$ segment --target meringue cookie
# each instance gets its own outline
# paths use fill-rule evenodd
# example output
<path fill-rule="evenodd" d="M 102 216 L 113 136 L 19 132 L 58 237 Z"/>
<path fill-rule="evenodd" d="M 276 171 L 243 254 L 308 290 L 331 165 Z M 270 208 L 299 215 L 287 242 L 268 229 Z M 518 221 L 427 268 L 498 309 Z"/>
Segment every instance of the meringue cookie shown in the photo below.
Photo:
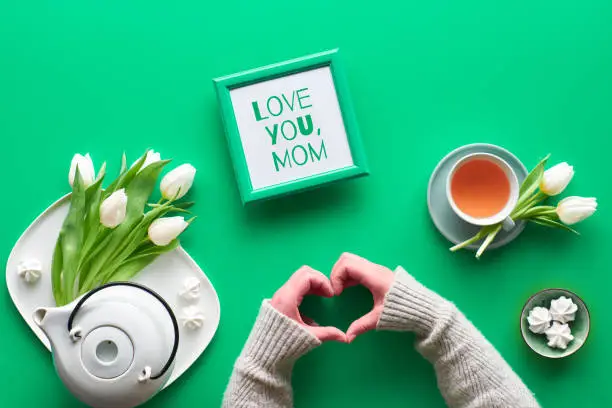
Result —
<path fill-rule="evenodd" d="M 199 279 L 195 277 L 190 277 L 185 279 L 183 285 L 183 289 L 179 293 L 180 297 L 186 300 L 194 300 L 199 298 L 200 296 L 201 283 Z"/>
<path fill-rule="evenodd" d="M 200 309 L 195 306 L 189 306 L 182 309 L 183 313 L 180 319 L 184 327 L 191 330 L 195 330 L 199 329 L 203 326 L 205 319 L 203 314 Z"/>
<path fill-rule="evenodd" d="M 563 323 L 567 323 L 571 321 L 575 320 L 575 315 L 578 308 L 576 304 L 573 303 L 572 299 L 562 296 L 557 299 L 551 301 L 550 311 L 552 316 L 553 320 Z"/>
<path fill-rule="evenodd" d="M 28 284 L 32 284 L 36 282 L 40 279 L 42 272 L 42 265 L 40 261 L 34 258 L 25 260 L 19 263 L 17 267 L 17 272 L 22 279 Z"/>
<path fill-rule="evenodd" d="M 548 341 L 548 346 L 554 348 L 567 349 L 567 345 L 575 338 L 571 333 L 570 327 L 566 324 L 561 323 L 554 321 L 549 329 L 545 333 L 547 337 Z"/>
<path fill-rule="evenodd" d="M 543 307 L 534 307 L 529 313 L 527 318 L 529 325 L 529 330 L 537 334 L 541 334 L 550 328 L 551 324 L 552 318 L 551 314 L 549 310 Z"/>

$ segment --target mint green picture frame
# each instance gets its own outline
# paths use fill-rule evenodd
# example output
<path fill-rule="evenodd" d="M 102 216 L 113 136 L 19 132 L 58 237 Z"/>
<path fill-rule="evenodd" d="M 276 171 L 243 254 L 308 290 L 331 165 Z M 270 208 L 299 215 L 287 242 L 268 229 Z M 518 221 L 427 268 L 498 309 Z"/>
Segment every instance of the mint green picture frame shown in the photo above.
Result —
<path fill-rule="evenodd" d="M 216 90 L 228 145 L 241 197 L 243 203 L 272 198 L 317 187 L 342 180 L 362 176 L 369 174 L 366 158 L 350 96 L 348 84 L 345 74 L 344 67 L 338 48 L 323 52 L 219 78 L 213 80 Z M 247 163 L 231 98 L 230 91 L 234 89 L 329 65 L 332 76 L 354 165 L 343 168 L 255 190 L 252 186 Z"/>

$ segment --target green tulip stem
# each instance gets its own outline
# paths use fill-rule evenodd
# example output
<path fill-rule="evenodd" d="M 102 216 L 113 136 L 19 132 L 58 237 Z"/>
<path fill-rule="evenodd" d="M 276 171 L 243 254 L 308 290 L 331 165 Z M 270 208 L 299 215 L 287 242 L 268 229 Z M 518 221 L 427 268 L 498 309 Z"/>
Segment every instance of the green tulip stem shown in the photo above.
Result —
<path fill-rule="evenodd" d="M 499 224 L 489 233 L 478 250 L 476 254 L 476 258 L 479 259 L 486 249 L 491 243 L 502 228 L 502 224 Z"/>
<path fill-rule="evenodd" d="M 471 238 L 456 245 L 450 248 L 450 252 L 455 252 L 472 244 L 477 242 L 482 239 L 485 235 L 484 231 L 485 229 L 483 228 L 475 235 Z"/>

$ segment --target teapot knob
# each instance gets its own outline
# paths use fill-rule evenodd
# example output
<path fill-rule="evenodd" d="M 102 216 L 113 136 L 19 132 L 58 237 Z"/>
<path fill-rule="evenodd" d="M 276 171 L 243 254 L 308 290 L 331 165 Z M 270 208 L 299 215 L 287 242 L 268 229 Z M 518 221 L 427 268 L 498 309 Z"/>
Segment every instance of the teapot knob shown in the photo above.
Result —
<path fill-rule="evenodd" d="M 79 327 L 73 327 L 74 321 L 78 312 L 87 300 L 95 294 L 105 289 L 118 286 L 125 286 L 135 288 L 143 291 L 156 298 L 168 313 L 171 319 L 174 333 L 174 342 L 170 357 L 159 373 L 155 375 L 147 374 L 146 372 L 147 368 L 151 371 L 150 367 L 145 367 L 140 377 L 146 377 L 142 382 L 145 382 L 150 379 L 155 380 L 161 378 L 171 367 L 177 354 L 179 342 L 179 334 L 178 323 L 171 308 L 163 298 L 158 294 L 145 286 L 132 282 L 111 282 L 94 289 L 87 293 L 79 300 L 69 316 L 67 325 L 70 336 L 74 343 L 79 340 L 81 335 Z M 114 370 L 118 370 L 126 363 L 123 359 L 129 357 L 129 362 L 123 371 L 116 375 L 117 376 L 125 372 L 131 364 L 134 354 L 134 348 L 129 336 L 120 329 L 112 326 L 105 326 L 94 330 L 86 337 L 89 338 L 96 332 L 101 329 L 109 329 L 114 331 L 113 333 L 106 331 L 102 332 L 106 335 L 111 336 L 117 335 L 118 340 L 122 346 L 122 359 Z M 101 342 L 108 341 L 105 349 L 112 349 L 115 357 L 119 356 L 118 345 L 111 339 L 102 340 L 95 336 L 93 342 L 100 340 Z M 92 367 L 96 370 L 98 370 L 100 359 L 90 361 Z M 101 369 L 103 373 L 116 371 Z M 89 356 L 93 355 L 90 349 Z M 115 378 L 114 377 L 100 377 L 103 378 Z M 120 331 L 121 335 L 116 334 Z M 112 363 L 117 360 L 111 360 Z"/>
<path fill-rule="evenodd" d="M 148 381 L 151 379 L 152 371 L 151 367 L 149 366 L 145 366 L 138 378 L 138 382 L 143 383 Z"/>

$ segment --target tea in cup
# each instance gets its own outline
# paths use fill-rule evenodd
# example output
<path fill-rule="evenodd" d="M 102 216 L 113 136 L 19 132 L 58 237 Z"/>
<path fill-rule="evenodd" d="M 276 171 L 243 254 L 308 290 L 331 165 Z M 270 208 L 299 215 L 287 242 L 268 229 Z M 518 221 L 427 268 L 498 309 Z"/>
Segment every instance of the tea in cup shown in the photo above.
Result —
<path fill-rule="evenodd" d="M 509 216 L 517 204 L 520 188 L 516 174 L 509 164 L 498 156 L 486 153 L 474 153 L 461 158 L 453 167 L 448 175 L 446 190 L 448 200 L 454 212 L 461 218 L 471 224 L 479 226 L 486 226 L 503 222 L 503 229 L 508 230 L 514 228 L 514 223 Z"/>

